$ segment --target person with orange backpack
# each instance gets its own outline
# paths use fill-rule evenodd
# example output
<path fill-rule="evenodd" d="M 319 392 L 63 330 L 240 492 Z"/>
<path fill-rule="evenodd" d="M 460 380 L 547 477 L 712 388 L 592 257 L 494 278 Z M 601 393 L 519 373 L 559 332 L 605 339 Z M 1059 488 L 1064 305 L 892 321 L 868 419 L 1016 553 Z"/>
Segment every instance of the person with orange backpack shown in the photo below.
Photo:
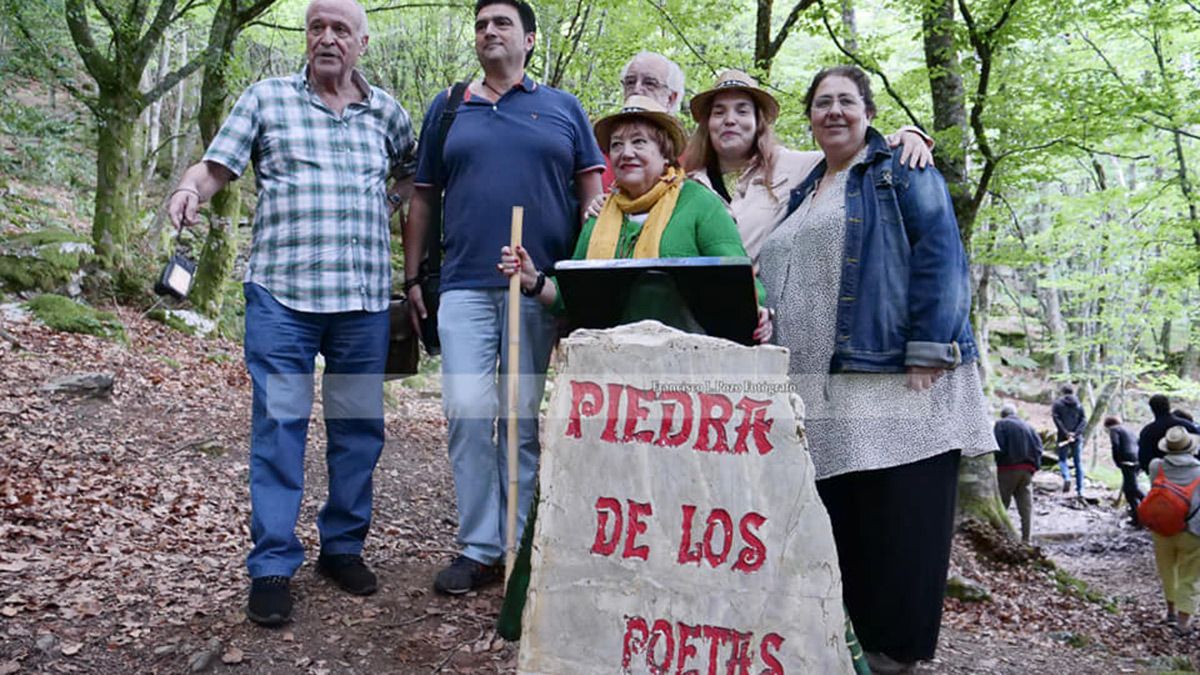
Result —
<path fill-rule="evenodd" d="M 1141 523 L 1151 531 L 1157 568 L 1167 604 L 1167 622 L 1181 636 L 1191 631 L 1188 624 L 1196 604 L 1196 597 L 1200 592 L 1200 520 L 1197 516 L 1200 506 L 1200 463 L 1195 454 L 1200 445 L 1200 436 L 1190 433 L 1180 425 L 1169 429 L 1159 444 L 1159 449 L 1165 452 L 1165 456 L 1150 463 L 1149 471 L 1153 481 L 1151 489 L 1138 507 L 1138 516 Z"/>

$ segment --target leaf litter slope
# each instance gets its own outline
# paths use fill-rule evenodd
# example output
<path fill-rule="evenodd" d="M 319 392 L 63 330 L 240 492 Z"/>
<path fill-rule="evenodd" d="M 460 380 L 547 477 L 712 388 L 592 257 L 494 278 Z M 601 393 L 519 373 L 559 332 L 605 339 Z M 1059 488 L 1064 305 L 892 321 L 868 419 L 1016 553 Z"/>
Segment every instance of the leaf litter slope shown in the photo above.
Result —
<path fill-rule="evenodd" d="M 496 586 L 462 598 L 443 598 L 430 591 L 431 576 L 454 554 L 454 491 L 445 454 L 445 429 L 434 382 L 426 391 L 389 384 L 388 443 L 376 474 L 375 520 L 365 556 L 382 578 L 380 593 L 368 598 L 349 597 L 315 575 L 308 561 L 293 580 L 297 604 L 294 622 L 281 630 L 264 630 L 243 619 L 249 514 L 246 465 L 250 393 L 238 343 L 185 337 L 130 310 L 118 310 L 130 334 L 128 347 L 89 336 L 55 333 L 30 321 L 8 318 L 0 352 L 0 672 L 184 672 L 195 669 L 265 673 L 467 673 L 515 671 L 516 647 L 496 638 L 493 627 L 501 596 Z M 987 585 L 994 601 L 976 606 L 949 599 L 938 659 L 921 667 L 924 672 L 1137 672 L 1177 666 L 1190 660 L 1192 644 L 1173 639 L 1163 625 L 1147 535 L 1120 528 L 1120 514 L 1107 505 L 1081 510 L 1051 491 L 1038 492 L 1035 538 L 1072 517 L 1083 536 L 1045 540 L 1045 550 L 1071 573 L 1092 585 L 1093 601 L 1036 569 L 987 562 L 957 541 L 953 571 Z M 311 556 L 319 547 L 313 521 L 325 495 L 324 436 L 318 405 L 310 431 L 299 536 Z M 83 399 L 48 393 L 42 386 L 63 374 L 110 371 L 116 378 L 111 401 Z"/>

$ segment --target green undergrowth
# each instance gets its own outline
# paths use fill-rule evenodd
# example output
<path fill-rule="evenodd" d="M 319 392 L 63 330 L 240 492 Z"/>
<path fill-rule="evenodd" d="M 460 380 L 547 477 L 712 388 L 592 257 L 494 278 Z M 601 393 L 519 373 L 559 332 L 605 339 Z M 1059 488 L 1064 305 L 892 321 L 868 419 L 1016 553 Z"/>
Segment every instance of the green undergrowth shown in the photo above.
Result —
<path fill-rule="evenodd" d="M 1111 614 L 1118 614 L 1118 608 L 1115 600 L 1090 588 L 1087 583 L 1059 567 L 1055 566 L 1050 573 L 1060 592 L 1098 605 Z"/>
<path fill-rule="evenodd" d="M 43 294 L 28 301 L 27 306 L 37 319 L 49 327 L 58 331 L 90 334 L 128 344 L 124 326 L 116 315 L 110 312 L 98 310 L 74 301 L 66 297 L 52 294 Z"/>

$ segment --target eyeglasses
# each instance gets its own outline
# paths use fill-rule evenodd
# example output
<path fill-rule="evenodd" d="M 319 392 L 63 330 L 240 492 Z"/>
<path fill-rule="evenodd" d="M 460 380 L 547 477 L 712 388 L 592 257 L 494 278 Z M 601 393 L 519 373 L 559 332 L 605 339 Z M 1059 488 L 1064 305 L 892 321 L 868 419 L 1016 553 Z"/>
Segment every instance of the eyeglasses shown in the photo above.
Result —
<path fill-rule="evenodd" d="M 813 109 L 818 111 L 825 112 L 831 109 L 835 102 L 843 109 L 855 109 L 865 106 L 864 102 L 861 96 L 855 96 L 848 94 L 843 94 L 836 97 L 830 96 L 822 96 L 815 99 L 812 104 Z"/>
<path fill-rule="evenodd" d="M 647 91 L 657 91 L 665 87 L 665 85 L 653 77 L 646 76 L 640 77 L 629 75 L 622 80 L 622 84 L 625 91 L 627 93 L 637 88 L 639 81 L 640 81 L 643 89 Z"/>

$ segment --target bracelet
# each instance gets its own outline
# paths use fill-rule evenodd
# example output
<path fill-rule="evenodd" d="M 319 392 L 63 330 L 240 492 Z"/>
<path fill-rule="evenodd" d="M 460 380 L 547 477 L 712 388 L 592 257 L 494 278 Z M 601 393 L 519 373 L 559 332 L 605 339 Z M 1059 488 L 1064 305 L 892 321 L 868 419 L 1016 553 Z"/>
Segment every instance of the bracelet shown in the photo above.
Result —
<path fill-rule="evenodd" d="M 192 188 L 186 187 L 178 187 L 171 192 L 171 196 L 179 192 L 187 192 L 191 193 L 196 196 L 199 201 L 200 197 L 200 194 L 198 190 Z"/>
<path fill-rule="evenodd" d="M 424 278 L 420 276 L 412 278 L 406 279 L 403 284 L 403 289 L 406 293 L 414 287 L 419 286 Z"/>
<path fill-rule="evenodd" d="M 537 297 L 542 291 L 546 282 L 546 276 L 544 271 L 539 271 L 534 285 L 529 289 L 521 288 L 521 293 L 526 297 Z"/>

